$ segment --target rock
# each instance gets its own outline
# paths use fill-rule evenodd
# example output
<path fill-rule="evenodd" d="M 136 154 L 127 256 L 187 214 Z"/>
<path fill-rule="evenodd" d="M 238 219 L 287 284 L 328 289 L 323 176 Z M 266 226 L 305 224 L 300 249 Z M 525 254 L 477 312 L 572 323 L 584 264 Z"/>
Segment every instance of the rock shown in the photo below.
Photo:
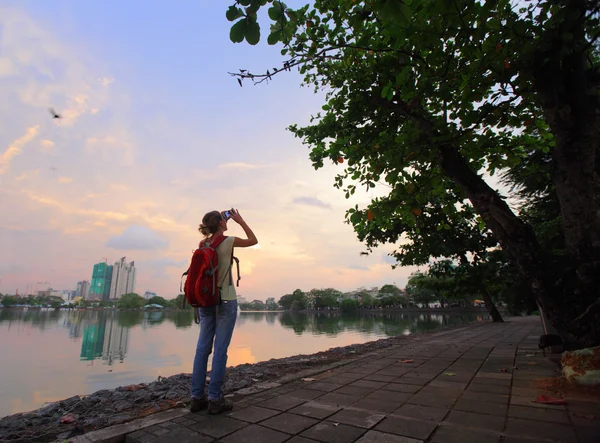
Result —
<path fill-rule="evenodd" d="M 64 409 L 69 409 L 80 401 L 81 401 L 81 397 L 77 395 L 61 401 L 60 400 L 59 405 Z"/>
<path fill-rule="evenodd" d="M 109 418 L 106 425 L 110 426 L 118 424 L 123 423 L 131 419 L 131 416 L 128 414 L 121 414 Z"/>
<path fill-rule="evenodd" d="M 114 404 L 114 410 L 118 412 L 119 412 L 123 411 L 132 407 L 132 404 L 129 402 L 125 400 L 120 400 Z"/>
<path fill-rule="evenodd" d="M 58 403 L 52 403 L 48 405 L 44 407 L 43 407 L 36 412 L 38 416 L 52 416 L 60 411 L 60 407 Z"/>

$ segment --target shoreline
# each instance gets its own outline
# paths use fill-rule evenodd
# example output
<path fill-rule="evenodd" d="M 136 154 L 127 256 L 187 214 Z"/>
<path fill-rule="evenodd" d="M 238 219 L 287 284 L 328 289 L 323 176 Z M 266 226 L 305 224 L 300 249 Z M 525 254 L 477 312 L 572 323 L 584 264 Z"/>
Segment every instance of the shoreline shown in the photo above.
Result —
<path fill-rule="evenodd" d="M 190 400 L 189 395 L 192 374 L 178 374 L 168 377 L 159 377 L 157 381 L 101 390 L 87 395 L 78 395 L 46 404 L 32 411 L 18 413 L 0 418 L 0 442 L 50 442 L 58 438 L 64 439 L 147 416 L 157 412 L 186 407 Z M 476 327 L 490 322 L 485 320 L 458 325 L 451 325 L 419 333 L 390 337 L 364 343 L 334 348 L 312 354 L 305 354 L 253 363 L 249 363 L 227 368 L 226 382 L 223 387 L 223 394 L 241 396 L 270 387 L 275 383 L 282 384 L 364 358 L 370 354 L 407 341 L 412 341 L 453 329 Z"/>

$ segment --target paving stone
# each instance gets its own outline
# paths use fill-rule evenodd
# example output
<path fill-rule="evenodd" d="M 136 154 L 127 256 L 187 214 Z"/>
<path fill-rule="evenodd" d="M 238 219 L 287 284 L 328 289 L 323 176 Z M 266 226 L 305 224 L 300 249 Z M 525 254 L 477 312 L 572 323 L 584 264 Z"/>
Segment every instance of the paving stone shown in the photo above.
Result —
<path fill-rule="evenodd" d="M 450 389 L 462 391 L 466 387 L 468 383 L 464 382 L 463 383 L 443 380 L 436 379 L 432 381 L 426 386 L 431 387 L 433 387 Z"/>
<path fill-rule="evenodd" d="M 480 384 L 489 384 L 499 386 L 503 386 L 510 387 L 511 383 L 511 379 L 503 379 L 489 378 L 481 377 L 483 378 L 476 377 L 474 380 L 475 383 Z"/>
<path fill-rule="evenodd" d="M 169 433 L 155 438 L 156 439 L 151 440 L 152 443 L 170 443 L 174 442 L 181 443 L 207 443 L 213 441 L 211 437 L 204 436 L 199 433 L 183 427 L 169 431 Z"/>
<path fill-rule="evenodd" d="M 316 390 L 326 392 L 330 392 L 340 388 L 345 385 L 330 382 L 326 381 L 321 381 L 323 382 L 314 382 L 310 383 L 305 386 L 306 389 Z"/>
<path fill-rule="evenodd" d="M 495 372 L 491 372 L 479 371 L 475 376 L 479 382 L 480 379 L 488 378 L 491 379 L 496 379 L 511 380 L 512 378 L 512 373 L 508 372 L 501 372 L 499 371 Z"/>
<path fill-rule="evenodd" d="M 509 396 L 504 394 L 493 394 L 487 393 L 483 394 L 478 392 L 469 391 L 465 391 L 460 398 L 467 400 L 472 400 L 481 401 L 484 397 L 486 402 L 497 403 L 507 405 L 509 401 Z"/>
<path fill-rule="evenodd" d="M 316 401 L 312 401 L 306 403 L 291 410 L 289 412 L 305 416 L 319 419 L 323 419 L 333 414 L 341 409 L 341 407 L 327 404 L 320 403 Z"/>
<path fill-rule="evenodd" d="M 314 443 L 318 441 L 311 439 L 299 436 L 294 436 L 294 437 L 286 442 L 287 443 Z"/>
<path fill-rule="evenodd" d="M 300 405 L 301 404 L 306 402 L 306 399 L 301 399 L 287 395 L 282 395 L 272 398 L 261 403 L 257 406 L 283 411 L 285 411 Z"/>
<path fill-rule="evenodd" d="M 355 386 L 344 386 L 332 392 L 337 393 L 338 393 L 357 396 L 365 396 L 373 392 L 372 388 L 359 387 Z"/>
<path fill-rule="evenodd" d="M 247 426 L 248 423 L 227 417 L 221 416 L 196 424 L 193 429 L 215 438 L 220 438 Z M 171 441 L 176 441 L 175 439 Z"/>
<path fill-rule="evenodd" d="M 318 422 L 319 420 L 299 415 L 288 413 L 283 413 L 275 417 L 270 418 L 262 422 L 260 426 L 265 426 L 276 430 L 292 434 L 296 434 L 312 426 Z"/>
<path fill-rule="evenodd" d="M 428 393 L 418 393 L 410 398 L 407 403 L 416 404 L 426 406 L 436 407 L 450 409 L 455 402 L 456 402 L 456 398 L 452 397 L 435 397 Z"/>
<path fill-rule="evenodd" d="M 371 428 L 385 418 L 385 415 L 372 412 L 368 412 L 364 410 L 354 409 L 350 407 L 350 408 L 343 409 L 327 419 L 328 420 L 334 422 L 342 423 L 364 428 Z"/>
<path fill-rule="evenodd" d="M 385 413 L 391 413 L 399 407 L 405 402 L 401 401 L 385 401 L 376 399 L 368 398 L 363 398 L 352 404 L 353 407 L 369 411 L 373 411 Z"/>
<path fill-rule="evenodd" d="M 523 419 L 509 417 L 505 429 L 505 434 L 520 437 L 526 436 L 534 438 L 545 439 L 563 443 L 573 443 L 577 442 L 577 438 L 572 427 L 566 425 L 549 423 L 538 421 Z"/>
<path fill-rule="evenodd" d="M 412 373 L 408 372 L 407 376 L 403 376 L 396 379 L 392 382 L 396 383 L 421 386 L 427 385 L 426 384 L 430 381 L 425 379 L 420 378 L 408 377 Z"/>
<path fill-rule="evenodd" d="M 415 393 L 422 388 L 420 387 L 422 386 L 415 385 L 401 384 L 393 382 L 394 383 L 391 383 L 387 384 L 380 389 L 384 390 L 388 390 L 397 392 L 410 393 Z"/>
<path fill-rule="evenodd" d="M 424 441 L 410 438 L 382 432 L 373 430 L 368 432 L 362 437 L 355 443 L 421 443 Z"/>
<path fill-rule="evenodd" d="M 256 423 L 263 420 L 278 414 L 279 412 L 272 409 L 269 409 L 256 406 L 250 406 L 240 410 L 236 410 L 226 415 L 232 418 L 252 423 Z"/>
<path fill-rule="evenodd" d="M 141 430 L 127 435 L 126 434 L 125 443 L 149 443 L 153 440 L 157 438 L 155 435 L 148 433 L 143 430 Z"/>
<path fill-rule="evenodd" d="M 323 395 L 324 391 L 321 391 L 309 389 L 305 389 L 301 388 L 303 389 L 299 389 L 289 392 L 288 395 L 292 397 L 308 400 L 311 400 L 320 396 Z M 342 389 L 344 388 L 339 388 Z"/>
<path fill-rule="evenodd" d="M 490 393 L 501 394 L 509 394 L 510 390 L 510 386 L 503 386 L 491 384 L 482 383 L 478 382 L 472 382 L 467 389 L 474 392 Z"/>
<path fill-rule="evenodd" d="M 509 408 L 508 416 L 511 417 L 535 420 L 551 422 L 552 423 L 557 423 L 570 424 L 569 417 L 565 411 L 559 411 L 541 408 L 528 407 L 528 406 L 511 405 Z"/>
<path fill-rule="evenodd" d="M 355 427 L 343 424 L 338 424 L 331 422 L 323 421 L 304 431 L 301 436 L 313 439 L 321 442 L 332 443 L 351 443 L 358 439 L 361 435 L 365 433 L 365 429 Z"/>
<path fill-rule="evenodd" d="M 318 402 L 323 403 L 330 404 L 340 406 L 347 406 L 352 404 L 362 398 L 360 396 L 356 396 L 344 394 L 340 393 L 332 392 L 319 397 Z"/>
<path fill-rule="evenodd" d="M 367 399 L 372 399 L 395 403 L 398 402 L 405 403 L 414 394 L 391 391 L 381 389 L 383 390 L 378 390 L 373 392 L 365 397 Z"/>
<path fill-rule="evenodd" d="M 445 425 L 438 427 L 430 441 L 432 443 L 496 443 L 500 442 L 500 434 L 494 433 L 492 432 L 472 429 L 468 429 L 456 426 Z"/>
<path fill-rule="evenodd" d="M 422 440 L 426 440 L 431 434 L 437 426 L 437 424 L 430 421 L 424 421 L 396 416 L 392 417 L 388 417 L 375 427 L 375 430 Z"/>
<path fill-rule="evenodd" d="M 563 405 L 550 405 L 546 404 L 534 403 L 533 400 L 537 397 L 528 397 L 512 395 L 510 399 L 510 405 L 516 405 L 529 407 L 536 408 L 546 409 L 560 411 L 566 411 L 566 407 Z"/>
<path fill-rule="evenodd" d="M 397 378 L 397 375 L 386 375 L 376 374 L 372 374 L 363 378 L 362 380 L 374 381 L 383 382 L 390 382 L 396 378 Z"/>
<path fill-rule="evenodd" d="M 220 440 L 222 443 L 280 443 L 288 439 L 290 435 L 254 424 L 236 432 Z"/>
<path fill-rule="evenodd" d="M 597 443 L 600 439 L 600 427 L 581 426 L 575 428 L 576 433 L 579 439 L 579 443 Z"/>
<path fill-rule="evenodd" d="M 397 415 L 414 418 L 422 420 L 427 421 L 427 420 L 437 422 L 435 423 L 442 421 L 449 411 L 448 409 L 410 404 L 408 403 L 403 405 L 399 408 L 393 411 L 393 415 Z"/>
<path fill-rule="evenodd" d="M 444 421 L 471 428 L 478 428 L 500 432 L 504 429 L 505 417 L 494 416 L 462 411 L 451 411 L 449 415 Z"/>
<path fill-rule="evenodd" d="M 350 386 L 368 388 L 370 388 L 374 390 L 378 389 L 386 385 L 387 384 L 386 382 L 382 382 L 365 380 L 359 380 L 347 385 Z"/>
<path fill-rule="evenodd" d="M 463 398 L 460 398 L 454 407 L 455 410 L 485 414 L 500 416 L 505 417 L 507 409 L 507 405 L 502 403 L 495 403 L 484 401 L 471 400 Z"/>

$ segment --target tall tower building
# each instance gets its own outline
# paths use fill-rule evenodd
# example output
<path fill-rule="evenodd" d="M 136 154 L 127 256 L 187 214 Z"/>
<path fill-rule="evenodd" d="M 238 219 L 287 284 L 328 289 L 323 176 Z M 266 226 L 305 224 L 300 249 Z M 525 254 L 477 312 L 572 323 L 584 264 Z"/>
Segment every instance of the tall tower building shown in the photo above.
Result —
<path fill-rule="evenodd" d="M 81 297 L 85 299 L 89 298 L 90 287 L 90 283 L 88 280 L 85 280 L 77 282 L 77 288 L 75 292 L 75 297 Z"/>
<path fill-rule="evenodd" d="M 113 271 L 113 267 L 104 262 L 101 263 L 95 264 L 93 270 L 92 278 L 89 291 L 89 299 L 98 300 L 107 300 L 109 297 Z"/>
<path fill-rule="evenodd" d="M 114 263 L 113 267 L 112 276 L 110 287 L 110 299 L 117 299 L 125 294 L 134 292 L 135 288 L 135 275 L 136 273 L 134 261 L 127 263 L 125 261 L 126 257 L 122 257 L 119 261 Z"/>

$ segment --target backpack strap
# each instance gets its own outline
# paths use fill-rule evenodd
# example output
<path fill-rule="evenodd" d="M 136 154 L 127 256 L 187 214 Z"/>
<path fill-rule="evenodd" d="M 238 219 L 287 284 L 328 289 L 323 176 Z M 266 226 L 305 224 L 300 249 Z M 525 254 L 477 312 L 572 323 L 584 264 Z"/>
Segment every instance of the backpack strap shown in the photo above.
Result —
<path fill-rule="evenodd" d="M 233 280 L 231 272 L 233 265 L 234 260 L 236 263 L 237 273 L 237 277 L 236 286 L 239 287 L 239 282 L 241 278 L 240 274 L 239 263 L 239 259 L 232 254 L 232 257 L 230 271 L 230 284 L 233 285 Z"/>

